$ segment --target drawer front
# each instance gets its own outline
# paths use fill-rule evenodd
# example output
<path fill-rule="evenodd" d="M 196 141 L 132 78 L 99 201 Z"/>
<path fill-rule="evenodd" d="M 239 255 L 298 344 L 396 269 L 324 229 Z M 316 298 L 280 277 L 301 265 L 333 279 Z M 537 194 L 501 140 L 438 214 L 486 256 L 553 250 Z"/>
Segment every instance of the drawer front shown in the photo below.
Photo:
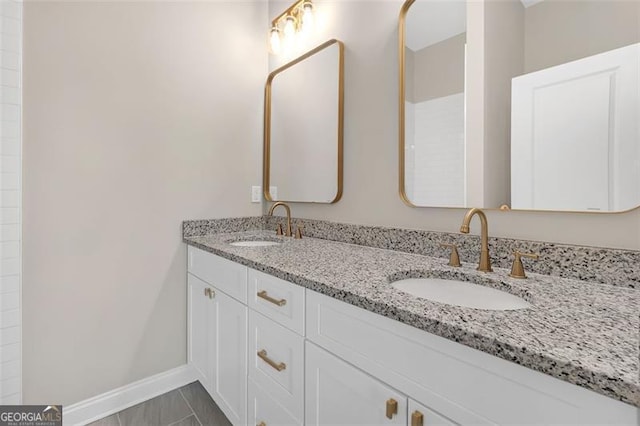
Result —
<path fill-rule="evenodd" d="M 188 246 L 188 271 L 197 277 L 243 303 L 247 304 L 247 268 L 244 266 L 191 246 Z"/>
<path fill-rule="evenodd" d="M 277 402 L 266 392 L 256 384 L 253 380 L 249 379 L 248 402 L 248 424 L 259 426 L 287 426 L 292 425 L 301 426 L 302 422 L 297 420 L 283 407 Z"/>
<path fill-rule="evenodd" d="M 312 291 L 307 291 L 307 327 L 306 334 L 308 339 L 428 407 L 443 416 L 459 424 L 523 424 L 636 424 L 638 410 L 634 407 L 549 376 L 373 313 Z"/>
<path fill-rule="evenodd" d="M 249 289 L 249 298 L 248 303 L 251 308 L 258 312 L 301 335 L 304 335 L 305 289 L 300 286 L 255 270 L 249 269 L 248 273 Z"/>
<path fill-rule="evenodd" d="M 287 410 L 297 419 L 302 421 L 304 410 L 304 339 L 295 333 L 254 311 L 250 311 L 249 318 L 249 364 L 248 373 L 249 377 L 264 389 L 274 399 Z"/>
<path fill-rule="evenodd" d="M 458 424 L 444 417 L 432 410 L 410 399 L 408 402 L 408 407 L 409 425 L 414 426 L 457 426 Z"/>

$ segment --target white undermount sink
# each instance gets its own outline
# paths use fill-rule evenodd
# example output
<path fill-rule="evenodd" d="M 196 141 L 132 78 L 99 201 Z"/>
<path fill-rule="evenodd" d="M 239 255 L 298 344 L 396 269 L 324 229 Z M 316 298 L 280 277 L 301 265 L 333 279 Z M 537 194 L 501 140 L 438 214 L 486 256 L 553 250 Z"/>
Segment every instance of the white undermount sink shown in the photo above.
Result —
<path fill-rule="evenodd" d="M 246 241 L 237 241 L 229 243 L 229 244 L 233 246 L 248 247 L 262 247 L 280 245 L 281 243 L 276 241 L 260 240 L 248 240 Z"/>
<path fill-rule="evenodd" d="M 530 308 L 531 304 L 519 297 L 509 293 L 489 287 L 469 282 L 436 278 L 411 278 L 393 282 L 392 286 L 401 291 L 417 297 L 449 305 L 488 310 L 513 310 Z"/>

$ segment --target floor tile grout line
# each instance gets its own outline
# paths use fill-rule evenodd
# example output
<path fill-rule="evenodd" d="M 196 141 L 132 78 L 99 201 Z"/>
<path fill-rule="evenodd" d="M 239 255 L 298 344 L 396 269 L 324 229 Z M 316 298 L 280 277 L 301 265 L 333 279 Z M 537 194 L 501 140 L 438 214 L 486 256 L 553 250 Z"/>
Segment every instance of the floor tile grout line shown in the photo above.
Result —
<path fill-rule="evenodd" d="M 169 424 L 168 426 L 172 426 L 177 424 L 185 420 L 190 417 L 195 417 L 195 413 L 193 412 L 183 418 Z"/>
<path fill-rule="evenodd" d="M 180 394 L 189 408 L 192 412 L 197 421 L 200 425 L 201 426 L 203 426 L 198 416 L 187 399 L 184 395 L 181 388 L 178 389 L 178 390 Z"/>

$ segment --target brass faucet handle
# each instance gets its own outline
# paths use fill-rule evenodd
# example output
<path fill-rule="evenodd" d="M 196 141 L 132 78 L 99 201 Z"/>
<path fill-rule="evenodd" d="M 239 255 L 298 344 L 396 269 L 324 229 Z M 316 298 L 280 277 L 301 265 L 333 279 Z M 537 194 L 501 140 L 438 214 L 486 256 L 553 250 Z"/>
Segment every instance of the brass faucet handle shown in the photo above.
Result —
<path fill-rule="evenodd" d="M 451 266 L 456 267 L 460 267 L 461 265 L 459 255 L 457 248 L 457 245 L 453 244 L 445 243 L 440 243 L 440 246 L 443 247 L 449 248 L 451 249 L 449 262 L 448 265 Z"/>
<path fill-rule="evenodd" d="M 283 229 L 281 224 L 280 223 L 277 225 L 276 234 L 276 235 L 281 236 L 283 235 Z"/>
<path fill-rule="evenodd" d="M 299 223 L 296 228 L 295 235 L 295 239 L 302 239 L 303 235 L 303 233 L 302 231 L 304 227 L 301 223 Z"/>
<path fill-rule="evenodd" d="M 521 258 L 523 257 L 530 258 L 536 260 L 540 259 L 538 254 L 523 253 L 517 250 L 514 253 L 515 258 L 512 266 L 511 273 L 508 275 L 513 278 L 523 279 L 527 278 Z"/>

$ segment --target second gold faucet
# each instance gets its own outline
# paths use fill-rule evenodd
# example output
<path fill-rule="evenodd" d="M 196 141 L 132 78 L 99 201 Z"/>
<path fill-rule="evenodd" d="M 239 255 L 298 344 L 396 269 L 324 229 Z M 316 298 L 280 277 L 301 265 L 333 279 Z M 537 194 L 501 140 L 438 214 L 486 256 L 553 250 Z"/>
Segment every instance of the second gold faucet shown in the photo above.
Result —
<path fill-rule="evenodd" d="M 478 208 L 471 208 L 466 214 L 461 225 L 460 232 L 463 233 L 468 234 L 470 230 L 469 227 L 471 219 L 477 214 L 481 222 L 481 245 L 479 265 L 477 270 L 485 272 L 492 272 L 491 262 L 488 244 L 488 224 L 486 216 L 482 210 Z"/>

